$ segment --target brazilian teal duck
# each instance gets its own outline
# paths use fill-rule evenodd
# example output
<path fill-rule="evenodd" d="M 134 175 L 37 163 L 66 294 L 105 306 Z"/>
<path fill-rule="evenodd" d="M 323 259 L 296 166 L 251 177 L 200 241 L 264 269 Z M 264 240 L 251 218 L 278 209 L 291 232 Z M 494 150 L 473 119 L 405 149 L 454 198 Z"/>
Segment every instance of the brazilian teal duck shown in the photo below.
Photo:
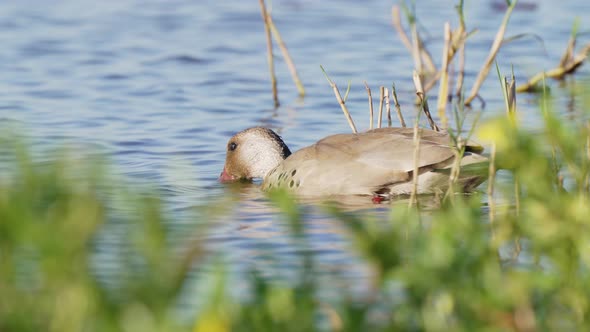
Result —
<path fill-rule="evenodd" d="M 292 153 L 280 136 L 268 128 L 254 127 L 239 132 L 228 141 L 224 168 L 220 176 L 222 182 L 246 179 L 263 178 L 262 189 L 266 190 L 280 187 L 288 188 L 298 195 L 307 196 L 367 195 L 389 198 L 398 195 L 411 194 L 413 187 L 414 153 L 413 128 L 380 128 L 357 134 L 340 134 L 329 136 L 309 146 Z M 420 150 L 419 149 L 417 194 L 433 194 L 448 189 L 450 169 L 456 159 L 449 134 L 425 129 L 421 129 Z M 481 154 L 484 148 L 469 141 L 460 162 L 462 169 L 467 168 L 473 170 L 487 168 L 488 159 Z M 488 177 L 483 172 L 461 172 L 458 182 L 464 191 L 472 191 Z"/>

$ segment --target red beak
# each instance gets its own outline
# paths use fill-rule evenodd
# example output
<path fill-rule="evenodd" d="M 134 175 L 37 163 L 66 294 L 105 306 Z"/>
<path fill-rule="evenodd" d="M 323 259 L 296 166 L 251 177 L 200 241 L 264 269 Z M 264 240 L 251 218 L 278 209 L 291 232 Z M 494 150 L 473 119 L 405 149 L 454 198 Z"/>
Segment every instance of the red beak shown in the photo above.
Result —
<path fill-rule="evenodd" d="M 234 181 L 236 180 L 234 176 L 230 175 L 227 171 L 225 167 L 224 168 L 221 174 L 220 173 L 219 181 L 223 183 L 228 182 Z"/>

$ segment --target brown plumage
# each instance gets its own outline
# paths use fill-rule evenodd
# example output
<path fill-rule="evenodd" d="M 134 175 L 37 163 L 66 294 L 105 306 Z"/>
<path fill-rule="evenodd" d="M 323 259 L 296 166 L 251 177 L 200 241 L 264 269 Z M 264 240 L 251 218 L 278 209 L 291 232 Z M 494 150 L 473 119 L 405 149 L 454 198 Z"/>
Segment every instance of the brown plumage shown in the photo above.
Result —
<path fill-rule="evenodd" d="M 225 181 L 241 179 L 263 178 L 262 188 L 265 190 L 276 187 L 285 187 L 300 195 L 307 196 L 359 195 L 372 195 L 389 196 L 411 193 L 414 164 L 413 128 L 381 128 L 358 134 L 341 134 L 329 136 L 292 154 L 279 136 L 270 129 L 256 127 L 247 129 L 237 134 L 229 140 L 225 166 L 219 180 Z M 452 165 L 455 157 L 448 134 L 422 129 L 419 161 L 418 194 L 442 192 L 448 188 L 449 178 L 449 169 Z M 487 158 L 479 154 L 484 149 L 480 146 L 469 143 L 461 161 L 461 166 L 487 164 Z M 487 178 L 481 174 L 470 173 L 460 176 L 459 182 L 464 190 L 472 190 Z"/>

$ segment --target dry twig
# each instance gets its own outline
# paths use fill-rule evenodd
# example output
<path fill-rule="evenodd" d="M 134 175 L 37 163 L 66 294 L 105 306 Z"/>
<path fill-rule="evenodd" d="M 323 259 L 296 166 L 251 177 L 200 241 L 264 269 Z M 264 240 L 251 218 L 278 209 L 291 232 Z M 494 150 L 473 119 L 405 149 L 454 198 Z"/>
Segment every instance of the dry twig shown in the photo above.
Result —
<path fill-rule="evenodd" d="M 426 115 L 429 122 L 431 128 L 436 131 L 440 131 L 440 128 L 436 124 L 433 119 L 429 110 L 427 99 L 425 95 L 420 76 L 415 70 L 413 76 L 414 83 L 416 88 L 416 93 L 421 102 L 421 107 Z"/>
<path fill-rule="evenodd" d="M 279 106 L 278 92 L 277 87 L 277 83 L 274 66 L 274 59 L 272 49 L 272 41 L 269 21 L 269 17 L 264 0 L 259 0 L 260 5 L 261 9 L 261 13 L 264 23 L 265 31 L 267 46 L 267 57 L 271 79 L 272 91 L 275 108 Z"/>
<path fill-rule="evenodd" d="M 494 141 L 491 146 L 491 151 L 489 164 L 488 185 L 487 191 L 490 223 L 493 231 L 495 217 L 495 212 L 494 189 L 495 175 L 496 171 L 495 167 L 496 145 Z M 492 231 L 492 236 L 495 241 L 495 233 L 496 232 Z"/>
<path fill-rule="evenodd" d="M 343 112 L 351 128 L 353 133 L 358 133 L 358 132 L 349 111 L 348 110 L 337 86 L 336 83 L 331 80 L 326 72 L 322 66 L 320 66 L 326 78 L 333 90 L 337 100 L 340 105 Z"/>
<path fill-rule="evenodd" d="M 414 155 L 414 159 L 412 175 L 412 190 L 409 202 L 410 207 L 417 204 L 417 200 L 419 168 L 420 147 L 421 131 L 419 127 L 420 111 L 418 109 L 414 123 L 413 133 Z M 427 101 L 423 98 L 423 94 L 417 94 L 419 98 L 421 98 L 422 102 Z"/>
<path fill-rule="evenodd" d="M 371 90 L 366 81 L 364 82 L 366 90 L 368 94 L 369 107 L 370 121 L 369 130 L 372 130 L 373 128 L 374 119 L 373 116 L 373 102 Z"/>
<path fill-rule="evenodd" d="M 454 142 L 453 147 L 454 160 L 451 169 L 449 180 L 448 188 L 445 194 L 445 200 L 448 196 L 453 203 L 454 200 L 455 186 L 460 177 L 461 169 L 461 164 L 462 158 L 465 152 L 465 143 L 463 139 L 459 136 L 452 136 Z"/>
<path fill-rule="evenodd" d="M 271 15 L 267 15 L 268 23 L 272 33 L 282 53 L 288 68 L 295 84 L 301 97 L 305 96 L 305 91 L 302 83 L 297 72 L 295 65 L 281 36 L 272 19 Z"/>
<path fill-rule="evenodd" d="M 544 72 L 539 73 L 534 76 L 526 83 L 517 87 L 515 92 L 531 92 L 537 90 L 537 85 L 546 77 L 557 79 L 562 79 L 565 75 L 573 73 L 578 67 L 580 67 L 587 58 L 590 51 L 590 44 L 588 44 L 575 56 L 567 63 L 563 67 L 560 62 L 560 66 L 551 70 Z"/>
<path fill-rule="evenodd" d="M 388 122 L 388 127 L 392 127 L 391 111 L 390 98 L 389 89 L 387 88 L 385 88 L 385 96 L 386 110 Z"/>
<path fill-rule="evenodd" d="M 503 19 L 502 23 L 497 33 L 487 58 L 486 59 L 468 96 L 465 101 L 465 105 L 470 105 L 472 101 L 476 98 L 483 82 L 487 76 L 497 54 L 501 46 L 508 22 L 512 12 L 518 1 L 519 0 L 513 0 L 508 7 Z"/>
<path fill-rule="evenodd" d="M 459 46 L 458 53 L 459 53 L 458 60 L 458 70 L 456 83 L 455 92 L 456 96 L 460 96 L 462 93 L 464 81 L 465 67 L 465 45 L 464 43 Z M 466 36 L 466 32 L 462 32 L 464 33 L 462 34 Z"/>
<path fill-rule="evenodd" d="M 380 88 L 380 98 L 379 107 L 378 120 L 378 124 L 377 128 L 381 128 L 382 126 L 382 117 L 383 109 L 384 93 L 384 89 L 385 89 L 382 85 Z"/>
<path fill-rule="evenodd" d="M 460 0 L 457 7 L 457 12 L 459 16 L 459 26 L 453 34 L 453 48 L 459 53 L 457 78 L 455 90 L 458 97 L 462 94 L 464 80 L 465 66 L 465 43 L 467 38 L 467 34 L 463 9 L 463 5 L 464 1 Z"/>
<path fill-rule="evenodd" d="M 444 28 L 444 47 L 443 47 L 441 75 L 440 79 L 438 97 L 437 109 L 438 109 L 439 118 L 442 122 L 443 128 L 447 128 L 448 124 L 446 113 L 446 108 L 448 97 L 448 89 L 449 79 L 448 68 L 450 59 L 449 54 L 449 50 L 451 47 L 451 32 L 450 23 L 446 22 Z"/>
<path fill-rule="evenodd" d="M 395 85 L 392 85 L 392 96 L 394 103 L 394 104 L 398 118 L 402 127 L 406 127 L 406 124 L 402 114 L 400 105 L 398 101 Z"/>
<path fill-rule="evenodd" d="M 397 32 L 402 42 L 409 52 L 415 56 L 414 53 L 412 43 L 408 37 L 401 24 L 400 9 L 398 5 L 394 5 L 392 8 L 392 22 L 393 26 Z M 417 36 L 419 43 L 419 52 L 417 53 L 421 62 L 425 63 L 426 67 L 429 72 L 437 72 L 436 67 L 432 58 L 432 57 L 424 47 L 422 40 Z M 413 18 L 410 19 L 413 21 Z"/>

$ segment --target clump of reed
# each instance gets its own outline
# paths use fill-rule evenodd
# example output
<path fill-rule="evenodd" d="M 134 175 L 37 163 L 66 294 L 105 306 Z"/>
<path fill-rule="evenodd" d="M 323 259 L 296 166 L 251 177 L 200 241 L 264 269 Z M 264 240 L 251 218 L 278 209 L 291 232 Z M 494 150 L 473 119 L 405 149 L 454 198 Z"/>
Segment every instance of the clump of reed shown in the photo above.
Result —
<path fill-rule="evenodd" d="M 541 83 L 547 78 L 551 78 L 559 80 L 563 79 L 567 75 L 573 74 L 584 62 L 587 58 L 590 51 L 590 43 L 586 45 L 576 54 L 575 49 L 577 43 L 577 39 L 579 20 L 575 20 L 570 37 L 568 41 L 566 49 L 563 54 L 557 67 L 550 70 L 538 73 L 532 77 L 525 83 L 515 88 L 517 92 L 537 92 L 541 91 L 542 85 Z"/>
<path fill-rule="evenodd" d="M 445 23 L 443 31 L 444 40 L 440 68 L 437 67 L 417 28 L 415 10 L 403 2 L 392 7 L 392 23 L 403 45 L 407 48 L 414 60 L 416 74 L 425 81 L 424 88 L 425 92 L 429 91 L 438 83 L 439 87 L 437 109 L 444 128 L 446 125 L 446 108 L 447 100 L 452 100 L 453 96 L 462 100 L 463 105 L 470 106 L 476 98 L 484 99 L 479 96 L 479 91 L 495 62 L 499 51 L 504 44 L 526 35 L 519 35 L 509 38 L 505 38 L 508 22 L 519 0 L 507 1 L 506 11 L 495 37 L 490 46 L 489 53 L 477 74 L 476 78 L 468 94 L 463 97 L 465 68 L 465 52 L 470 36 L 477 32 L 477 28 L 468 32 L 463 9 L 465 1 L 459 1 L 456 7 L 459 20 L 459 27 L 452 29 L 449 22 Z M 578 25 L 576 20 L 565 51 L 558 66 L 554 69 L 536 74 L 526 83 L 516 88 L 516 92 L 527 92 L 538 91 L 543 77 L 561 79 L 566 75 L 574 73 L 585 61 L 590 50 L 590 44 L 586 45 L 575 55 Z M 403 9 L 411 32 L 411 40 L 407 35 L 401 21 L 400 8 Z M 453 61 L 457 61 L 455 73 L 448 72 Z M 454 89 L 449 86 L 452 81 L 456 82 Z"/>
<path fill-rule="evenodd" d="M 450 133 L 453 146 L 456 150 L 457 157 L 461 156 L 465 138 L 469 139 L 475 126 L 469 131 L 464 131 L 465 108 L 471 106 L 476 97 L 485 105 L 484 99 L 479 95 L 479 91 L 496 60 L 497 55 L 502 45 L 509 41 L 524 36 L 520 35 L 509 40 L 505 39 L 508 22 L 519 0 L 507 1 L 506 11 L 495 37 L 490 46 L 489 52 L 477 75 L 472 87 L 467 95 L 464 94 L 465 59 L 465 53 L 469 37 L 478 30 L 467 31 L 463 8 L 464 1 L 460 0 L 456 7 L 460 25 L 453 30 L 449 22 L 444 23 L 443 36 L 443 46 L 440 69 L 436 64 L 417 28 L 417 20 L 414 7 L 404 3 L 392 6 L 392 25 L 397 32 L 400 40 L 414 60 L 413 80 L 416 91 L 416 103 L 421 111 L 416 114 L 414 125 L 415 162 L 419 157 L 419 143 L 420 139 L 419 114 L 423 112 L 431 129 L 437 131 L 445 130 Z M 536 74 L 524 84 L 519 86 L 515 85 L 516 80 L 513 75 L 511 85 L 507 89 L 503 85 L 503 91 L 510 114 L 515 113 L 517 92 L 531 92 L 540 91 L 539 83 L 546 78 L 562 79 L 566 75 L 573 74 L 585 61 L 590 50 L 590 43 L 582 48 L 578 54 L 574 54 L 576 45 L 578 25 L 576 20 L 565 52 L 556 68 Z M 380 86 L 379 110 L 377 120 L 377 128 L 382 128 L 383 106 L 385 102 L 388 127 L 392 126 L 390 103 L 390 97 L 394 100 L 397 116 L 401 127 L 406 126 L 393 83 L 391 91 L 384 86 Z M 346 98 L 342 98 L 336 84 L 328 76 L 322 66 L 321 68 L 328 80 L 353 132 L 358 132 L 346 104 Z M 439 87 L 436 106 L 441 126 L 437 125 L 431 114 L 427 95 L 438 83 Z M 369 100 L 369 129 L 373 129 L 373 98 L 369 85 L 365 82 Z M 496 170 L 493 164 L 496 146 L 492 144 L 491 149 L 490 180 L 494 179 L 492 173 Z M 448 119 L 449 101 L 455 120 L 456 129 L 450 128 Z M 460 169 L 456 164 L 450 180 L 458 178 Z M 409 25 L 407 29 L 402 25 L 401 12 L 404 12 Z M 452 62 L 457 61 L 456 71 L 450 72 Z M 461 133 L 469 133 L 467 138 L 460 137 Z M 449 85 L 452 81 L 456 82 L 454 88 Z M 418 182 L 414 178 L 414 186 Z M 458 164 L 461 158 L 456 158 Z M 444 196 L 449 198 L 449 192 Z M 410 31 L 409 36 L 406 30 Z"/>
<path fill-rule="evenodd" d="M 444 39 L 440 69 L 436 64 L 417 28 L 417 18 L 413 9 L 404 2 L 400 5 L 393 5 L 392 10 L 392 24 L 398 35 L 401 42 L 409 52 L 414 61 L 413 78 L 417 96 L 417 104 L 421 106 L 427 117 L 430 127 L 435 130 L 439 130 L 429 111 L 426 95 L 430 90 L 438 84 L 439 88 L 436 96 L 438 116 L 442 124 L 442 128 L 448 128 L 448 101 L 454 98 L 464 106 L 470 106 L 477 97 L 484 103 L 478 92 L 495 62 L 498 53 L 502 45 L 524 35 L 519 35 L 507 41 L 505 37 L 509 20 L 518 1 L 507 1 L 506 11 L 495 37 L 490 46 L 489 54 L 482 65 L 468 94 L 464 96 L 465 52 L 469 39 L 478 29 L 468 31 L 466 25 L 463 9 L 464 1 L 460 0 L 456 7 L 459 20 L 459 26 L 453 30 L 449 22 L 445 23 L 443 31 Z M 540 83 L 544 78 L 562 79 L 565 75 L 572 74 L 582 65 L 590 51 L 590 44 L 586 45 L 575 55 L 578 25 L 576 20 L 565 51 L 557 67 L 551 70 L 542 72 L 535 75 L 524 84 L 516 87 L 515 92 L 528 92 L 539 91 Z M 400 125 L 406 127 L 397 102 L 397 96 L 393 94 Z M 382 94 L 385 87 L 381 87 L 380 110 L 380 117 L 384 98 L 389 101 L 389 93 Z M 407 29 L 403 26 L 401 16 L 403 10 L 409 25 Z M 369 95 L 371 114 L 372 118 L 372 100 L 371 91 L 365 81 Z M 451 63 L 457 61 L 455 72 L 449 72 Z M 378 127 L 381 127 L 381 118 L 378 117 Z M 452 81 L 456 82 L 454 88 L 449 85 Z M 406 31 L 410 30 L 410 37 Z M 388 112 L 388 120 L 391 118 Z M 372 128 L 372 120 L 369 128 Z"/>

